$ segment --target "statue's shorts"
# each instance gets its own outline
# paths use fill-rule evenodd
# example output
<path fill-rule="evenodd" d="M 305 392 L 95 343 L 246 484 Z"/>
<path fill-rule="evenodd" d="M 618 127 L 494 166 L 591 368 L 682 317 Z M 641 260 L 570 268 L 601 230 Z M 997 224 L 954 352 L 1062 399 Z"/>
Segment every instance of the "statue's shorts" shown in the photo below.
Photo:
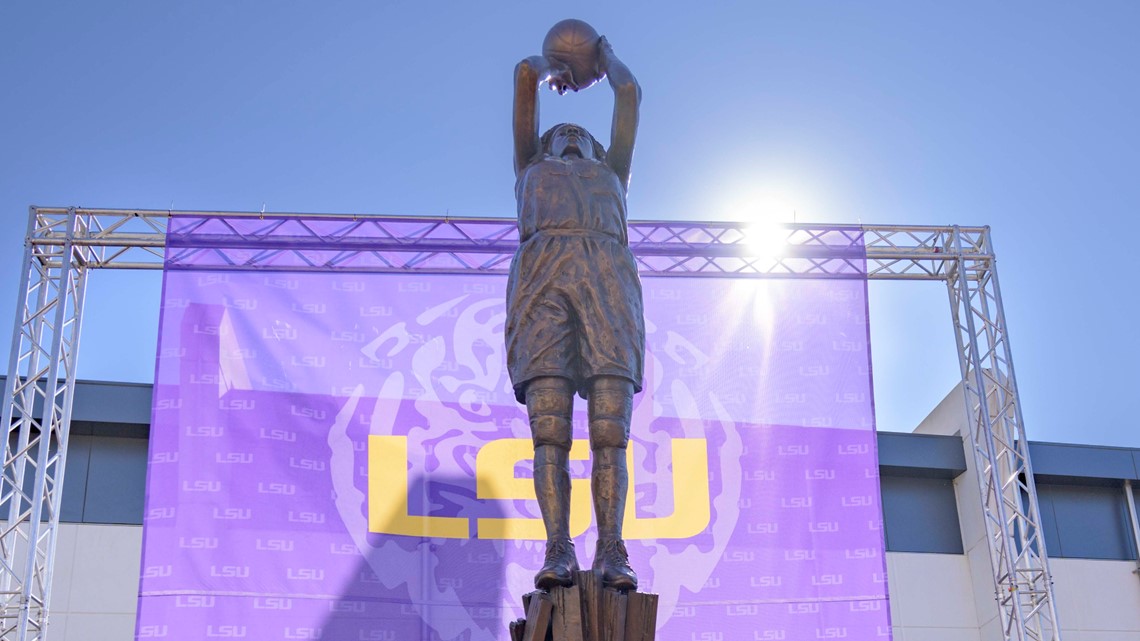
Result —
<path fill-rule="evenodd" d="M 517 400 L 525 404 L 525 385 L 536 377 L 554 376 L 571 379 L 581 396 L 585 397 L 589 380 L 598 376 L 619 376 L 633 381 L 635 391 L 641 391 L 645 337 L 641 285 L 632 253 L 622 241 L 600 232 L 568 230 L 539 231 L 521 244 L 512 262 L 507 291 L 506 347 L 509 372 Z"/>

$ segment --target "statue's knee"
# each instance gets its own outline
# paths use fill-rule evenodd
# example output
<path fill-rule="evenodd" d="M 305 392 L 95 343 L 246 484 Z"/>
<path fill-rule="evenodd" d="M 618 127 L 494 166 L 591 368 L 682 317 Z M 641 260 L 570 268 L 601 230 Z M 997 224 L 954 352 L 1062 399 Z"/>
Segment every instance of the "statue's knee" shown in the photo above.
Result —
<path fill-rule="evenodd" d="M 598 417 L 591 419 L 589 432 L 591 449 L 595 451 L 608 448 L 625 449 L 628 443 L 629 431 L 629 422 L 618 417 Z"/>
<path fill-rule="evenodd" d="M 526 401 L 533 441 L 536 448 L 543 446 L 556 446 L 566 450 L 570 449 L 572 442 L 572 428 L 571 417 L 573 402 L 573 386 L 570 380 L 554 377 L 544 377 L 532 381 L 526 388 Z"/>
<path fill-rule="evenodd" d="M 561 417 L 545 415 L 532 417 L 530 421 L 533 443 L 536 449 L 541 446 L 555 446 L 568 451 L 572 445 L 572 424 L 570 420 Z"/>
<path fill-rule="evenodd" d="M 627 446 L 632 409 L 633 387 L 632 382 L 620 377 L 599 377 L 591 381 L 588 400 L 589 410 L 591 449 L 596 450 L 607 448 L 623 449 Z"/>

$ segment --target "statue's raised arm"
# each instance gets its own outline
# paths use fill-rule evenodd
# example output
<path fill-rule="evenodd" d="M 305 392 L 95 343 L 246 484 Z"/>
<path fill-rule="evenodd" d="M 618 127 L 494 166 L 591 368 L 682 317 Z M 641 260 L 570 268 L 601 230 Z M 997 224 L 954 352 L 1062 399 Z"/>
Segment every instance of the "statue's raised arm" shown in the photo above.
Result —
<path fill-rule="evenodd" d="M 624 187 L 628 189 L 634 148 L 639 119 L 639 110 L 641 98 L 641 89 L 635 78 L 626 65 L 615 56 L 612 47 L 603 35 L 599 40 L 599 67 L 608 79 L 614 94 L 614 104 L 611 131 L 611 144 L 606 156 L 606 162 L 615 173 Z"/>
<path fill-rule="evenodd" d="M 514 138 L 514 166 L 517 177 L 534 159 L 540 150 L 540 141 L 538 117 L 538 90 L 542 83 L 548 83 L 551 88 L 562 94 L 568 89 L 577 90 L 570 77 L 568 68 L 557 61 L 541 55 L 536 55 L 524 59 L 516 65 L 514 76 L 513 132 Z"/>

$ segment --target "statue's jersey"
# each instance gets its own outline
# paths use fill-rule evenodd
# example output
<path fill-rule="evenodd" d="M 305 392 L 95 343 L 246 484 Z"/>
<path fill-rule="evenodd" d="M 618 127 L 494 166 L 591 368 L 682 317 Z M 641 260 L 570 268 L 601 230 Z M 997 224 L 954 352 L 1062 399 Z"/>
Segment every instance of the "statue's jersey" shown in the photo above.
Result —
<path fill-rule="evenodd" d="M 615 173 L 605 164 L 595 160 L 579 159 L 564 160 L 548 157 L 531 165 L 520 175 L 516 188 L 520 241 L 526 241 L 538 230 L 573 230 L 594 231 L 613 236 L 623 244 L 627 244 L 625 190 Z"/>
<path fill-rule="evenodd" d="M 641 286 L 633 256 L 628 247 L 624 188 L 609 166 L 592 160 L 546 158 L 530 165 L 520 176 L 516 188 L 520 245 L 512 262 L 507 294 L 508 315 L 505 330 L 509 373 L 519 402 L 525 402 L 525 384 L 535 377 L 556 376 L 573 380 L 580 394 L 586 396 L 589 380 L 598 376 L 619 376 L 633 381 L 636 390 L 641 390 L 645 338 Z"/>

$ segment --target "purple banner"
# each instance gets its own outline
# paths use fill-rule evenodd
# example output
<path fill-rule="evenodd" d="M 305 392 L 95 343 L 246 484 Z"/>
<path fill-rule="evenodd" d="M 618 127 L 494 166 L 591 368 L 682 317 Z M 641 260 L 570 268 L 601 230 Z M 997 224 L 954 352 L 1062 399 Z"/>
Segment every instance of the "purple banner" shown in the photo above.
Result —
<path fill-rule="evenodd" d="M 166 271 L 156 378 L 137 638 L 345 639 L 349 641 L 506 639 L 506 623 L 523 615 L 520 601 L 542 561 L 544 535 L 530 479 L 531 442 L 524 409 L 516 403 L 506 374 L 502 341 L 505 279 L 496 276 L 275 271 L 201 271 L 184 267 Z M 644 279 L 647 337 L 645 391 L 635 398 L 625 535 L 642 590 L 660 593 L 660 638 L 694 640 L 869 639 L 890 637 L 867 329 L 865 280 L 750 280 L 648 278 Z M 592 562 L 594 544 L 584 403 L 574 423 L 572 531 L 583 566 Z M 183 236 L 170 252 L 193 249 Z M 171 234 L 191 223 L 174 219 Z"/>

